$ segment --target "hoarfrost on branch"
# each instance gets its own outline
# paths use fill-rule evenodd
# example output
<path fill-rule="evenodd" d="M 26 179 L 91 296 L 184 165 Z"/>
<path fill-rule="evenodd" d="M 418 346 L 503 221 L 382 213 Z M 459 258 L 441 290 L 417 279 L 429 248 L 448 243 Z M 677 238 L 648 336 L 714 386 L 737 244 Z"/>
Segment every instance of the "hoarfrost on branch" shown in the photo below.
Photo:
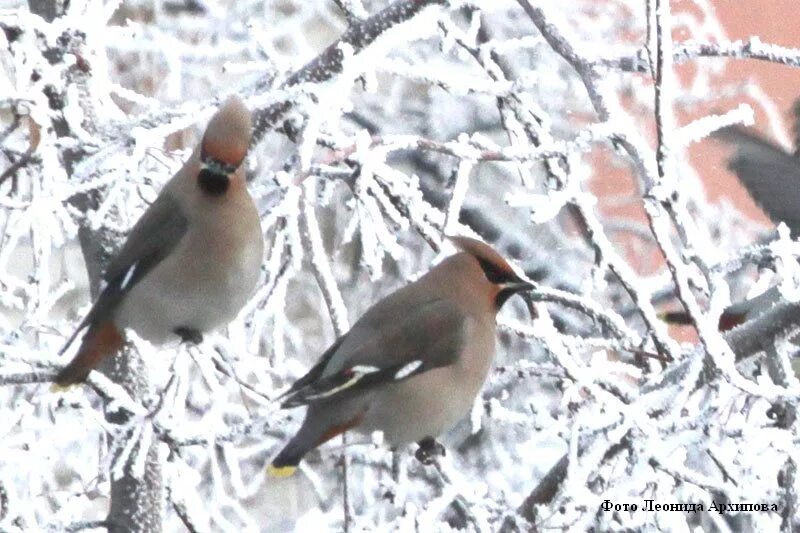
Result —
<path fill-rule="evenodd" d="M 800 51 L 757 40 L 729 41 L 714 16 L 712 0 L 696 0 L 699 14 L 680 13 L 668 0 L 546 3 L 523 0 L 479 3 L 433 0 L 75 2 L 33 1 L 0 12 L 2 59 L 0 120 L 0 531 L 116 529 L 122 515 L 140 530 L 238 531 L 303 529 L 456 529 L 520 531 L 536 528 L 650 529 L 655 527 L 775 530 L 797 524 L 797 404 L 800 385 L 792 368 L 793 338 L 799 324 L 797 245 L 783 228 L 765 241 L 756 224 L 735 223 L 725 206 L 709 201 L 687 152 L 718 128 L 754 122 L 748 104 L 717 105 L 719 95 L 750 97 L 777 124 L 776 106 L 756 87 L 719 86 L 722 61 L 747 58 L 800 67 Z M 451 249 L 445 236 L 454 234 L 477 235 L 495 246 L 537 284 L 529 298 L 536 316 L 518 301 L 500 313 L 497 363 L 470 417 L 443 438 L 449 454 L 427 467 L 407 449 L 393 450 L 357 436 L 310 454 L 293 480 L 268 480 L 262 468 L 299 424 L 301 412 L 279 410 L 273 399 L 373 302 L 422 273 Z M 196 347 L 154 347 L 136 340 L 110 371 L 91 373 L 88 384 L 57 395 L 47 387 L 65 361 L 55 354 L 86 311 L 105 261 L 197 141 L 197 134 L 222 100 L 235 92 L 253 109 L 255 129 L 247 174 L 262 217 L 266 249 L 262 281 L 237 319 Z M 777 505 L 778 512 L 605 512 L 605 502 L 642 504 L 645 499 L 676 505 L 717 502 Z M 730 303 L 770 289 L 784 298 L 737 329 L 720 332 L 719 317 Z M 614 165 L 635 184 L 619 199 L 595 193 Z M 691 340 L 678 341 L 661 316 L 666 309 L 685 311 Z M 639 208 L 640 219 L 623 219 L 614 210 L 614 201 Z M 691 76 L 677 76 L 675 64 L 694 63 Z"/>

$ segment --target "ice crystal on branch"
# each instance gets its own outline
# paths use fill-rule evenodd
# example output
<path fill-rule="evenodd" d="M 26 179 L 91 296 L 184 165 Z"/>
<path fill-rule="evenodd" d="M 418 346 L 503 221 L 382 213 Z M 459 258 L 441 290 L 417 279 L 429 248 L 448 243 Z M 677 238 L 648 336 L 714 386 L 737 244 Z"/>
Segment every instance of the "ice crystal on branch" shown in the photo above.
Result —
<path fill-rule="evenodd" d="M 707 136 L 765 113 L 780 140 L 780 113 L 760 87 L 728 85 L 721 77 L 725 60 L 748 58 L 797 67 L 799 51 L 753 39 L 730 42 L 707 0 L 684 12 L 668 0 L 550 3 L 522 1 L 476 2 L 426 0 L 71 2 L 32 0 L 0 12 L 0 406 L 0 531 L 69 530 L 103 527 L 145 531 L 374 530 L 687 529 L 775 530 L 797 523 L 796 407 L 800 384 L 794 374 L 791 349 L 798 325 L 796 243 L 785 228 L 765 237 L 728 205 L 708 200 L 702 177 L 688 156 Z M 302 412 L 280 410 L 274 399 L 375 301 L 426 271 L 452 249 L 445 236 L 476 235 L 491 243 L 538 285 L 529 296 L 536 316 L 514 299 L 500 315 L 496 364 L 469 417 L 443 438 L 448 454 L 427 467 L 415 459 L 412 447 L 389 451 L 378 438 L 351 436 L 345 445 L 328 444 L 308 457 L 292 480 L 267 479 L 262 468 L 299 424 Z M 105 372 L 93 372 L 85 385 L 57 395 L 46 390 L 64 361 L 55 354 L 88 308 L 106 262 L 163 185 L 188 156 L 205 124 L 223 99 L 235 92 L 252 108 L 255 130 L 246 173 L 262 219 L 266 249 L 259 286 L 235 321 L 195 346 L 154 347 L 138 341 Z M 672 506 L 705 505 L 699 512 L 623 510 L 644 498 Z M 776 513 L 710 509 L 711 503 L 777 505 Z M 730 331 L 720 327 L 747 297 L 744 323 Z M 670 313 L 685 322 L 680 332 L 662 320 Z M 689 63 L 692 72 L 676 75 L 676 66 Z"/>

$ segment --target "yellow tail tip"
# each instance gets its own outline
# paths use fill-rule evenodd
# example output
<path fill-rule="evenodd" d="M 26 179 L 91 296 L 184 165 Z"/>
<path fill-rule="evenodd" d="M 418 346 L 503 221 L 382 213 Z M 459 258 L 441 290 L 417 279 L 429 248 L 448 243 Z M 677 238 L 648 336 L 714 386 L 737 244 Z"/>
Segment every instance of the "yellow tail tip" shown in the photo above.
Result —
<path fill-rule="evenodd" d="M 53 383 L 50 388 L 51 393 L 59 393 L 64 392 L 70 389 L 76 385 L 74 384 L 68 384 L 64 385 L 56 383 Z"/>
<path fill-rule="evenodd" d="M 271 477 L 283 478 L 292 476 L 298 468 L 295 466 L 287 466 L 277 467 L 271 464 L 267 468 L 267 475 Z"/>

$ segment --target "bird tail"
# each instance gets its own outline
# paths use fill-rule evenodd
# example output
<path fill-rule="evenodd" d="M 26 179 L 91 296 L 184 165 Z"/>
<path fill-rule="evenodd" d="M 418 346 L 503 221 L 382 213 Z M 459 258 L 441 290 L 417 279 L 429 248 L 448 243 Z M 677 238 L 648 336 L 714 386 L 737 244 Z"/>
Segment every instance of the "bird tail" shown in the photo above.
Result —
<path fill-rule="evenodd" d="M 302 428 L 289 442 L 273 460 L 267 469 L 267 474 L 273 477 L 287 477 L 293 475 L 296 470 L 297 466 L 305 455 L 314 448 L 343 433 L 360 425 L 364 418 L 366 412 L 360 412 L 351 418 L 347 419 L 343 422 L 324 425 L 318 420 L 310 419 L 308 414 Z"/>
<path fill-rule="evenodd" d="M 121 332 L 111 320 L 90 325 L 83 338 L 77 354 L 56 376 L 54 388 L 56 390 L 67 388 L 71 385 L 84 381 L 88 375 L 103 359 L 119 350 L 124 345 L 124 339 Z"/>
<path fill-rule="evenodd" d="M 267 474 L 272 477 L 288 477 L 293 475 L 303 457 L 312 448 L 302 445 L 297 436 L 290 441 L 272 461 L 267 468 Z"/>

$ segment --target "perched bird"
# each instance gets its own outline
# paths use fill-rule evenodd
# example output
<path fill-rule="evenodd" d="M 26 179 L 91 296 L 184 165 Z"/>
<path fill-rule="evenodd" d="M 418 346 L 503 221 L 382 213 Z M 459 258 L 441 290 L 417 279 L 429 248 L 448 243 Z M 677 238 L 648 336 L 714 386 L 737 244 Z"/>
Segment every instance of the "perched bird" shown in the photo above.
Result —
<path fill-rule="evenodd" d="M 800 160 L 797 153 L 793 154 L 753 132 L 738 126 L 729 126 L 716 132 L 713 137 L 735 146 L 735 152 L 728 160 L 728 168 L 735 173 L 752 198 L 775 223 L 783 222 L 788 226 L 793 237 L 800 237 Z M 727 331 L 764 312 L 780 299 L 778 287 L 773 287 L 756 297 L 734 303 L 724 310 L 719 319 L 718 328 L 722 331 Z M 663 313 L 663 318 L 670 323 L 687 324 L 692 322 L 685 311 Z M 794 106 L 795 121 L 794 128 L 796 138 L 800 138 L 800 100 Z"/>
<path fill-rule="evenodd" d="M 243 164 L 250 143 L 251 121 L 249 112 L 239 98 L 230 97 L 211 119 L 199 145 L 185 164 L 163 188 L 158 196 L 133 227 L 123 247 L 111 261 L 103 277 L 100 295 L 85 318 L 60 352 L 64 353 L 79 334 L 84 332 L 77 354 L 56 376 L 56 385 L 64 387 L 84 380 L 99 362 L 123 347 L 125 328 L 131 328 L 140 336 L 159 345 L 173 338 L 196 342 L 202 341 L 202 333 L 224 324 L 233 318 L 249 297 L 258 280 L 263 250 L 263 240 L 258 213 L 246 186 Z"/>
<path fill-rule="evenodd" d="M 277 476 L 290 476 L 306 453 L 351 428 L 367 433 L 381 429 L 387 443 L 394 446 L 417 441 L 422 449 L 441 447 L 434 439 L 453 426 L 468 413 L 489 372 L 495 352 L 496 314 L 507 299 L 516 293 L 534 288 L 517 275 L 503 257 L 486 244 L 470 238 L 454 237 L 453 242 L 461 251 L 443 261 L 418 280 L 398 290 L 374 305 L 322 355 L 316 365 L 284 393 L 282 408 L 308 405 L 304 421 L 298 432 L 273 460 L 267 472 Z"/>
<path fill-rule="evenodd" d="M 717 327 L 719 331 L 728 331 L 746 322 L 759 315 L 770 308 L 781 298 L 779 288 L 774 286 L 752 298 L 739 301 L 733 303 L 724 309 L 719 318 Z M 693 323 L 689 314 L 685 311 L 668 311 L 660 314 L 661 319 L 670 324 L 681 325 L 690 325 Z"/>
<path fill-rule="evenodd" d="M 798 151 L 791 153 L 750 130 L 737 126 L 729 126 L 714 133 L 713 137 L 735 146 L 735 152 L 728 160 L 728 167 L 738 178 L 753 199 L 774 223 L 785 222 L 794 238 L 800 236 L 800 159 Z M 735 303 L 726 308 L 720 316 L 718 327 L 721 331 L 727 331 L 764 312 L 780 299 L 780 292 L 776 286 L 755 297 Z M 690 316 L 684 311 L 672 311 L 661 315 L 667 322 L 677 324 L 691 324 Z M 795 141 L 800 140 L 800 99 L 794 105 L 794 127 Z"/>
<path fill-rule="evenodd" d="M 735 146 L 736 150 L 734 154 L 728 161 L 728 168 L 734 172 L 754 200 L 775 223 L 784 222 L 789 228 L 793 237 L 800 236 L 800 158 L 777 145 L 744 128 L 732 126 L 718 131 L 714 136 Z"/>

